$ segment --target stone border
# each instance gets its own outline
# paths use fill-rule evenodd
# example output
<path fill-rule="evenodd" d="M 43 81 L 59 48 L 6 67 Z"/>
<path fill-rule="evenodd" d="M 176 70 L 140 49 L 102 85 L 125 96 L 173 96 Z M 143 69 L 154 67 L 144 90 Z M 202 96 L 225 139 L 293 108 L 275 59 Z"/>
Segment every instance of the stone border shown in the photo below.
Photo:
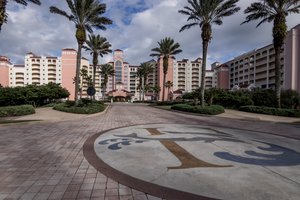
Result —
<path fill-rule="evenodd" d="M 218 200 L 213 198 L 202 196 L 197 195 L 190 193 L 177 190 L 144 181 L 131 176 L 126 174 L 111 167 L 98 157 L 94 149 L 94 144 L 96 139 L 103 134 L 112 130 L 121 129 L 119 128 L 131 127 L 126 125 L 125 127 L 121 127 L 107 130 L 96 134 L 87 139 L 83 146 L 83 152 L 84 156 L 91 165 L 99 171 L 110 178 L 122 184 L 132 188 L 146 193 L 151 195 L 165 199 L 180 200 L 186 199 L 189 200 Z"/>

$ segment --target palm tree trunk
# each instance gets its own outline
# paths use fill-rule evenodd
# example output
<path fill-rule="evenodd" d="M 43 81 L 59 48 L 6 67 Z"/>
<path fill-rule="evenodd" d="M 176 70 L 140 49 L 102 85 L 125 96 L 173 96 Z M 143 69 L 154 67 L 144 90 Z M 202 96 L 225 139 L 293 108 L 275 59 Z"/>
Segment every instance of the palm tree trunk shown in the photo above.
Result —
<path fill-rule="evenodd" d="M 93 56 L 93 86 L 96 90 L 96 84 L 95 80 L 96 76 L 96 70 L 98 63 L 98 55 L 94 53 Z M 93 95 L 93 100 L 95 100 L 95 95 Z"/>
<path fill-rule="evenodd" d="M 208 41 L 203 41 L 203 59 L 202 66 L 201 83 L 201 106 L 204 107 L 205 105 L 204 97 L 205 91 L 205 82 L 206 66 L 207 55 L 208 45 Z"/>
<path fill-rule="evenodd" d="M 163 86 L 162 94 L 163 92 L 162 97 L 162 101 L 165 101 L 165 85 L 166 79 L 166 75 L 164 72 L 163 83 L 163 84 L 162 88 Z"/>
<path fill-rule="evenodd" d="M 105 84 L 103 87 L 103 100 L 105 100 L 105 96 L 106 86 Z"/>
<path fill-rule="evenodd" d="M 277 107 L 280 108 L 281 106 L 280 93 L 281 95 L 281 68 L 280 55 L 281 47 L 276 47 L 275 50 L 275 89 L 276 93 Z"/>
<path fill-rule="evenodd" d="M 105 74 L 104 77 L 105 75 L 103 85 L 103 92 L 102 90 L 103 96 L 103 100 L 105 100 L 105 96 L 106 88 L 108 80 L 108 78 Z"/>
<path fill-rule="evenodd" d="M 275 89 L 276 93 L 277 107 L 280 108 L 281 106 L 280 93 L 281 95 L 281 64 L 280 60 L 281 47 L 283 46 L 286 35 L 287 29 L 286 21 L 285 16 L 283 13 L 281 13 L 275 16 L 273 27 L 273 41 L 275 52 Z"/>
<path fill-rule="evenodd" d="M 142 78 L 142 102 L 144 102 L 145 90 L 145 80 L 143 76 Z"/>
<path fill-rule="evenodd" d="M 75 103 L 77 106 L 78 102 L 78 99 L 79 85 L 80 72 L 81 62 L 81 54 L 82 44 L 78 43 L 77 61 L 76 68 L 76 74 L 75 89 Z"/>
<path fill-rule="evenodd" d="M 96 71 L 96 67 L 94 64 L 93 69 L 93 86 L 95 90 L 96 88 L 95 83 Z M 95 93 L 92 98 L 93 98 L 94 101 L 95 99 Z"/>
<path fill-rule="evenodd" d="M 168 70 L 169 61 L 169 57 L 168 56 L 164 56 L 163 59 L 163 71 L 164 75 L 163 80 L 163 90 L 162 101 L 165 101 L 165 91 L 166 77 Z"/>

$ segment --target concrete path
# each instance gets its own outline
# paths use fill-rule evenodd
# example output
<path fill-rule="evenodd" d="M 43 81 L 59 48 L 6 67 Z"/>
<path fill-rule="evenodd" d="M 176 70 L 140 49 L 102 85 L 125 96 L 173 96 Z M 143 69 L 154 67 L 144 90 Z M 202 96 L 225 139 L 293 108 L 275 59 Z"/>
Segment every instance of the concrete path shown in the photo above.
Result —
<path fill-rule="evenodd" d="M 300 118 L 285 117 L 279 116 L 267 115 L 252 113 L 245 112 L 234 110 L 227 109 L 226 108 L 225 113 L 218 115 L 218 117 L 233 118 L 237 119 L 241 119 L 252 120 L 257 121 L 257 120 L 274 122 L 283 123 L 300 123 Z"/>
<path fill-rule="evenodd" d="M 211 117 L 193 116 L 180 113 L 175 113 L 149 107 L 146 106 L 117 104 L 119 105 L 112 105 L 105 114 L 95 116 L 83 117 L 62 122 L 57 120 L 50 122 L 30 124 L 22 124 L 5 126 L 0 126 L 0 199 L 116 199 L 157 199 L 157 198 L 123 185 L 109 178 L 97 170 L 87 162 L 83 155 L 82 146 L 89 137 L 106 130 L 121 127 L 142 124 L 160 123 L 171 124 L 192 124 L 197 125 L 225 127 L 235 128 L 241 130 L 245 129 L 265 133 L 284 136 L 299 143 L 300 135 L 299 125 L 284 124 L 260 121 L 256 122 L 244 120 L 223 118 L 219 117 Z M 58 119 L 64 120 L 67 117 L 62 117 Z"/>

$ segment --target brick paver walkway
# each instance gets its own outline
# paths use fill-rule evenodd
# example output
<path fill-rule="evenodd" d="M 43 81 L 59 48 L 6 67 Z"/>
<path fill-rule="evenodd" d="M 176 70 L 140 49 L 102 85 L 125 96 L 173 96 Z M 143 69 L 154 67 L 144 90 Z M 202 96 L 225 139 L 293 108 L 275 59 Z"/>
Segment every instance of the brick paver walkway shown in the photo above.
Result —
<path fill-rule="evenodd" d="M 116 182 L 110 179 L 94 169 L 85 159 L 82 151 L 82 147 L 87 138 L 96 133 L 109 129 L 137 124 L 160 123 L 181 123 L 226 126 L 237 128 L 243 128 L 287 136 L 300 139 L 299 129 L 298 125 L 279 124 L 264 122 L 258 122 L 212 117 L 193 116 L 184 114 L 165 111 L 145 106 L 128 105 L 113 105 L 108 109 L 107 113 L 96 117 L 91 117 L 67 122 L 8 125 L 0 127 L 0 200 L 6 199 L 99 199 L 111 200 L 113 199 L 144 199 L 153 200 L 158 198 L 151 196 L 127 187 Z"/>

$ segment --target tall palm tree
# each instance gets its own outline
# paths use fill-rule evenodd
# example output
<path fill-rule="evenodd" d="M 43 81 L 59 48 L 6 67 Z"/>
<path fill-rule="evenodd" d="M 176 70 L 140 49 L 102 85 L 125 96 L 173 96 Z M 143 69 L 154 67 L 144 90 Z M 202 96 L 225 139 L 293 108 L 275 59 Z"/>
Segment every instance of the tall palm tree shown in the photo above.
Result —
<path fill-rule="evenodd" d="M 148 76 L 149 74 L 153 72 L 154 68 L 154 64 L 151 62 L 146 62 L 141 64 L 140 68 L 138 68 L 137 75 L 138 76 L 140 81 L 140 85 L 139 88 L 142 89 L 142 93 L 143 93 L 142 97 L 142 101 L 144 101 L 145 90 L 145 86 L 147 82 Z"/>
<path fill-rule="evenodd" d="M 8 15 L 6 11 L 6 7 L 8 2 L 8 0 L 0 0 L 0 30 L 1 32 L 1 28 L 4 23 L 8 23 L 7 22 Z M 23 5 L 26 6 L 28 5 L 28 2 L 35 3 L 33 4 L 41 5 L 41 4 L 40 0 L 12 0 L 15 2 Z"/>
<path fill-rule="evenodd" d="M 100 66 L 100 74 L 101 74 L 103 78 L 102 89 L 103 97 L 103 101 L 105 98 L 105 94 L 108 81 L 108 77 L 111 76 L 113 76 L 115 73 L 113 66 L 109 64 L 105 64 Z"/>
<path fill-rule="evenodd" d="M 158 95 L 161 90 L 160 86 L 158 85 L 154 85 L 156 86 L 152 87 L 152 89 L 155 95 L 155 100 L 157 100 Z"/>
<path fill-rule="evenodd" d="M 280 103 L 281 81 L 281 72 L 280 55 L 282 46 L 283 46 L 287 31 L 286 18 L 289 14 L 296 13 L 300 12 L 300 0 L 260 0 L 260 2 L 256 2 L 251 4 L 243 13 L 248 14 L 245 21 L 242 24 L 257 20 L 262 20 L 258 23 L 257 27 L 266 22 L 273 22 L 273 43 L 275 51 L 275 87 L 277 102 L 277 106 L 280 107 L 281 101 Z"/>
<path fill-rule="evenodd" d="M 169 81 L 168 80 L 165 84 L 165 86 L 168 90 L 168 97 L 169 97 L 170 88 L 174 87 L 173 86 L 173 82 Z M 168 100 L 169 100 L 170 99 L 168 99 Z"/>
<path fill-rule="evenodd" d="M 158 57 L 160 60 L 162 57 L 163 61 L 163 75 L 164 73 L 163 80 L 163 88 L 162 101 L 166 100 L 165 99 L 165 88 L 164 86 L 166 82 L 166 76 L 168 72 L 169 63 L 169 59 L 173 59 L 175 57 L 173 56 L 182 52 L 182 51 L 180 48 L 180 47 L 179 43 L 175 43 L 173 39 L 169 37 L 165 37 L 167 38 L 163 39 L 159 42 L 158 43 L 159 47 L 152 49 L 153 53 L 149 56 Z"/>
<path fill-rule="evenodd" d="M 86 40 L 86 31 L 93 33 L 92 27 L 97 28 L 102 30 L 106 30 L 105 25 L 113 24 L 111 20 L 107 18 L 102 16 L 106 10 L 106 5 L 101 3 L 97 0 L 66 0 L 66 1 L 71 12 L 70 14 L 56 7 L 52 6 L 50 8 L 50 12 L 61 15 L 65 17 L 74 23 L 76 28 L 76 33 L 75 35 L 77 40 L 78 46 L 76 72 L 75 96 L 75 101 L 77 105 L 78 101 L 79 77 L 80 72 L 81 58 L 81 50 L 83 45 Z"/>
<path fill-rule="evenodd" d="M 88 70 L 85 68 L 88 68 L 86 65 L 84 69 L 83 67 L 80 71 L 80 77 L 81 75 L 80 84 L 79 91 L 80 95 L 80 99 L 82 99 L 82 92 L 84 83 L 87 83 L 87 85 L 89 88 L 92 84 L 92 78 L 89 74 L 88 76 Z"/>
<path fill-rule="evenodd" d="M 92 34 L 88 36 L 88 40 L 86 41 L 86 45 L 83 46 L 83 48 L 87 51 L 89 51 L 93 58 L 93 75 L 94 73 L 93 80 L 93 85 L 95 88 L 95 81 L 96 71 L 98 63 L 98 56 L 103 57 L 104 55 L 112 52 L 111 48 L 110 50 L 111 45 L 107 40 L 105 37 L 101 37 L 100 35 L 96 35 Z"/>
<path fill-rule="evenodd" d="M 201 82 L 201 105 L 204 106 L 205 79 L 206 63 L 207 57 L 208 45 L 212 38 L 212 24 L 220 25 L 224 24 L 223 23 L 223 18 L 232 15 L 241 9 L 235 5 L 240 0 L 188 0 L 189 6 L 184 7 L 184 10 L 179 10 L 179 13 L 183 14 L 188 16 L 188 24 L 184 25 L 180 30 L 181 32 L 194 26 L 199 26 L 201 30 L 201 34 L 203 51 L 202 73 Z"/>

